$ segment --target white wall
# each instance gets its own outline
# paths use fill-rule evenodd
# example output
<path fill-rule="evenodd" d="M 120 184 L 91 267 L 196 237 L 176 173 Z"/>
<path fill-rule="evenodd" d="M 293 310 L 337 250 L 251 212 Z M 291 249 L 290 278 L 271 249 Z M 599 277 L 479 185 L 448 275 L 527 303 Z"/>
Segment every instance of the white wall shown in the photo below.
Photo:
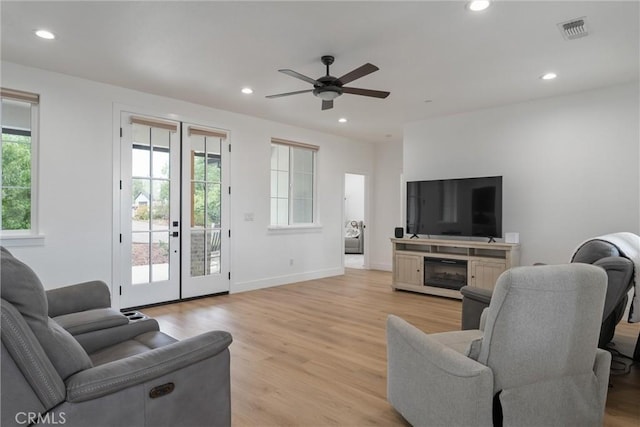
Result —
<path fill-rule="evenodd" d="M 404 172 L 406 181 L 496 175 L 503 175 L 503 232 L 515 231 L 520 233 L 521 263 L 527 265 L 535 262 L 558 263 L 567 262 L 574 248 L 585 239 L 607 233 L 621 231 L 640 232 L 640 172 L 639 89 L 637 83 L 596 90 L 417 122 L 406 125 L 404 131 Z"/>
<path fill-rule="evenodd" d="M 372 269 L 391 271 L 392 267 L 392 248 L 390 240 L 394 235 L 394 227 L 404 227 L 402 215 L 402 186 L 401 182 L 403 163 L 403 148 L 401 144 L 377 144 L 375 150 L 375 167 L 376 173 L 373 179 L 373 186 L 376 190 L 371 210 L 374 218 L 370 221 L 369 240 L 369 264 Z"/>
<path fill-rule="evenodd" d="M 365 178 L 363 175 L 349 174 L 349 173 L 345 175 L 345 220 L 353 220 L 360 221 L 364 220 L 365 194 Z"/>
<path fill-rule="evenodd" d="M 116 245 L 112 217 L 117 165 L 113 162 L 114 134 L 119 118 L 113 117 L 114 105 L 125 105 L 145 111 L 152 110 L 179 119 L 229 130 L 233 150 L 231 160 L 231 226 L 233 238 L 231 248 L 232 292 L 342 273 L 343 217 L 343 178 L 346 171 L 372 176 L 374 171 L 374 145 L 278 123 L 46 71 L 2 62 L 2 86 L 40 94 L 40 208 L 41 230 L 45 237 L 44 246 L 12 248 L 13 253 L 34 268 L 48 288 L 85 280 L 100 279 L 112 284 L 112 245 Z M 271 136 L 318 145 L 318 200 L 321 229 L 275 232 L 266 230 L 269 224 L 269 165 Z M 254 213 L 254 221 L 244 222 L 244 213 Z"/>

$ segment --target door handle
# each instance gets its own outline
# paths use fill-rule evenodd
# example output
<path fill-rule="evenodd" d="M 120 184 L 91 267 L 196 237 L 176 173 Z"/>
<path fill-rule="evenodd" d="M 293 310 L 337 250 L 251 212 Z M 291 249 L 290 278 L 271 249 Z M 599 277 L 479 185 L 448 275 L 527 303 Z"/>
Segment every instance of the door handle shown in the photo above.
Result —
<path fill-rule="evenodd" d="M 179 225 L 179 221 L 173 221 L 172 224 L 173 227 L 178 227 Z"/>
<path fill-rule="evenodd" d="M 172 233 L 172 237 L 179 237 L 179 232 L 175 231 L 173 232 Z"/>

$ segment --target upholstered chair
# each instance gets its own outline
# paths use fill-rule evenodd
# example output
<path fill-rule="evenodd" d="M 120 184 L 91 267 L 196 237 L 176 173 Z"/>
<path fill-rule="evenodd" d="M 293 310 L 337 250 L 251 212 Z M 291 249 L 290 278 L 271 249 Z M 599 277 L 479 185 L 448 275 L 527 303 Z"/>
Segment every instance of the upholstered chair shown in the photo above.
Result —
<path fill-rule="evenodd" d="M 387 323 L 388 357 L 388 400 L 408 422 L 417 426 L 493 426 L 594 426 L 602 424 L 607 391 L 611 356 L 597 346 L 606 289 L 607 276 L 603 269 L 589 265 L 576 263 L 554 266 L 518 267 L 508 270 L 499 277 L 488 309 L 483 317 L 483 329 L 426 334 L 396 316 L 389 316 Z"/>

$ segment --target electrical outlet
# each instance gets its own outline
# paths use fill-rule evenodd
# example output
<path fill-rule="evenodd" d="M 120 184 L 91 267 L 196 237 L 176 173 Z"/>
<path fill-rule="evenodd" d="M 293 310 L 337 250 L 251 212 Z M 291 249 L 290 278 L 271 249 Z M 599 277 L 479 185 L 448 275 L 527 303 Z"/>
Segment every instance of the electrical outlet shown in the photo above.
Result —
<path fill-rule="evenodd" d="M 294 259 L 289 259 L 289 265 L 292 266 L 294 265 Z"/>

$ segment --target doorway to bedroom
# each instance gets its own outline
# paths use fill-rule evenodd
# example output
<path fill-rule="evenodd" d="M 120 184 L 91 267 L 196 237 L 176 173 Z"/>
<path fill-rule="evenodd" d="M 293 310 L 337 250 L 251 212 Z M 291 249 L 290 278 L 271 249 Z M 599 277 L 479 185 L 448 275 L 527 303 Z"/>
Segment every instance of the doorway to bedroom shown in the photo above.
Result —
<path fill-rule="evenodd" d="M 344 266 L 348 268 L 364 269 L 368 268 L 366 252 L 367 234 L 366 189 L 367 181 L 365 175 L 358 174 L 346 173 L 344 180 L 344 218 L 343 216 Z"/>

